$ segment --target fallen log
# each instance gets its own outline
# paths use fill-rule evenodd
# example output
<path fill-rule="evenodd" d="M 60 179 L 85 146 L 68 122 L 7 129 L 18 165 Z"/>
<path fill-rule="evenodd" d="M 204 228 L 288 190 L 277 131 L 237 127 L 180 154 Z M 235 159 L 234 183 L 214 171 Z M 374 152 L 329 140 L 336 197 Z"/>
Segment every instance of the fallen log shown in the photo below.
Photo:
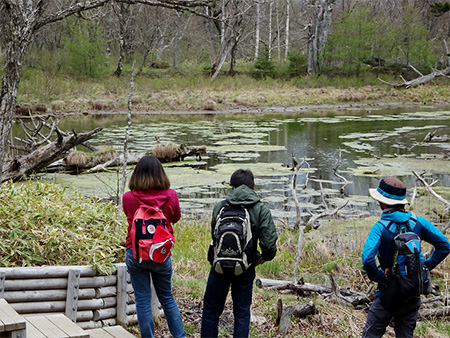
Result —
<path fill-rule="evenodd" d="M 99 134 L 102 128 L 97 128 L 88 132 L 77 134 L 74 130 L 72 134 L 68 134 L 65 136 L 57 129 L 58 136 L 56 140 L 47 144 L 41 146 L 26 155 L 21 155 L 5 161 L 2 170 L 2 182 L 7 181 L 17 181 L 25 178 L 42 170 L 54 162 L 66 156 L 67 152 L 78 145 L 94 137 Z"/>
<path fill-rule="evenodd" d="M 319 312 L 315 305 L 312 301 L 308 302 L 308 303 L 295 306 L 288 306 L 283 309 L 282 300 L 278 298 L 277 311 L 277 317 L 276 322 L 279 323 L 279 327 L 278 332 L 282 337 L 286 336 L 288 330 L 290 325 L 291 319 L 293 315 L 300 318 L 305 317 L 309 315 L 315 314 Z"/>
<path fill-rule="evenodd" d="M 446 317 L 450 316 L 450 306 L 442 306 L 444 307 L 429 309 L 420 309 L 419 312 L 419 318 L 422 319 L 433 319 L 437 317 Z"/>
<path fill-rule="evenodd" d="M 366 304 L 370 303 L 371 299 L 370 295 L 363 293 L 346 289 L 340 288 L 336 285 L 334 288 L 330 286 L 313 284 L 307 283 L 301 284 L 288 281 L 282 281 L 267 279 L 256 279 L 256 285 L 260 288 L 265 288 L 279 290 L 290 290 L 299 294 L 308 293 L 315 293 L 327 296 L 339 294 L 339 299 L 344 300 L 347 305 L 350 304 L 355 307 L 361 304 Z"/>
<path fill-rule="evenodd" d="M 388 84 L 396 88 L 402 88 L 409 89 L 409 88 L 418 86 L 426 83 L 432 80 L 437 77 L 442 76 L 446 76 L 450 74 L 450 66 L 442 70 L 433 70 L 430 74 L 424 75 L 419 76 L 419 77 L 409 81 L 404 81 L 403 83 L 397 84 L 393 84 L 385 81 L 379 78 L 378 79 L 382 82 L 386 84 Z"/>

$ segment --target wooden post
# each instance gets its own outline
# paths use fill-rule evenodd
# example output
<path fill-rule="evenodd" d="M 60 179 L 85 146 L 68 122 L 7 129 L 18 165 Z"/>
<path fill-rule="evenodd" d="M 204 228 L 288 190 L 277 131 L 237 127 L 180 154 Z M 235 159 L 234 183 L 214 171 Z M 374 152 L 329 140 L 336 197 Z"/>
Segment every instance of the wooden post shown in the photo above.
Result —
<path fill-rule="evenodd" d="M 68 276 L 67 291 L 66 304 L 65 311 L 65 315 L 74 322 L 76 322 L 77 314 L 78 299 L 79 295 L 79 290 L 80 270 L 69 270 Z"/>
<path fill-rule="evenodd" d="M 127 305 L 128 301 L 127 288 L 127 271 L 125 263 L 121 263 L 117 265 L 117 283 L 116 287 L 117 291 L 117 303 L 116 307 L 117 311 L 117 322 L 119 325 L 126 326 L 128 325 L 127 320 Z"/>
<path fill-rule="evenodd" d="M 0 299 L 4 298 L 5 281 L 5 272 L 0 272 Z"/>

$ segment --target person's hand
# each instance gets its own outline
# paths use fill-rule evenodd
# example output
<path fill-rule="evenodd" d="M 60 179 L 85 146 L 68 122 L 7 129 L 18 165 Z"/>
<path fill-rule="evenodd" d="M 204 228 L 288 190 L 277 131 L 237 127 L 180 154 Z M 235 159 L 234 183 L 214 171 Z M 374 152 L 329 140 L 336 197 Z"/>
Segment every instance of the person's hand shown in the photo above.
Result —
<path fill-rule="evenodd" d="M 383 278 L 378 284 L 380 290 L 386 290 L 389 284 L 390 280 L 386 275 Z"/>
<path fill-rule="evenodd" d="M 259 265 L 263 264 L 265 261 L 262 257 L 257 261 L 256 266 Z"/>

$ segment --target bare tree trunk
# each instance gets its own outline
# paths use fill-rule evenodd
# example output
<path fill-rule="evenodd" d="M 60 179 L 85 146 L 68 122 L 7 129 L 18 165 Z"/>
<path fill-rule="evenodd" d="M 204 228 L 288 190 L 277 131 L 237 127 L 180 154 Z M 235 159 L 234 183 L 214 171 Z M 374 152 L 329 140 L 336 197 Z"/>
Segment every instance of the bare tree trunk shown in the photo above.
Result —
<path fill-rule="evenodd" d="M 240 0 L 232 0 L 223 7 L 223 19 L 224 25 L 221 34 L 221 47 L 215 63 L 213 66 L 211 81 L 213 81 L 218 75 L 227 57 L 237 45 L 240 39 L 242 32 L 242 24 L 244 13 L 248 9 L 241 8 L 242 5 Z"/>
<path fill-rule="evenodd" d="M 179 69 L 180 68 L 179 55 L 179 38 L 177 37 L 176 36 L 174 41 L 173 48 L 173 66 L 175 69 Z"/>
<path fill-rule="evenodd" d="M 255 61 L 258 59 L 259 55 L 259 50 L 260 30 L 260 19 L 261 21 L 260 14 L 260 4 L 258 0 L 256 2 L 256 18 L 255 37 L 255 52 L 254 57 Z"/>
<path fill-rule="evenodd" d="M 14 39 L 8 43 L 7 49 L 5 67 L 2 81 L 0 97 L 0 168 L 3 168 L 4 163 L 6 156 L 8 144 L 8 138 L 11 130 L 12 116 L 15 108 L 21 69 L 28 44 L 26 42 L 27 38 L 26 37 L 22 39 Z M 2 175 L 2 170 L 0 170 L 0 182 L 4 182 Z M 13 31 L 9 34 L 14 35 L 19 33 Z"/>
<path fill-rule="evenodd" d="M 237 41 L 236 41 L 233 46 L 230 52 L 230 67 L 229 72 L 228 74 L 232 76 L 235 74 L 236 58 Z"/>
<path fill-rule="evenodd" d="M 148 56 L 150 52 L 150 49 L 148 48 L 147 47 L 143 57 L 141 64 L 140 64 L 138 72 L 137 72 L 136 76 L 140 75 L 142 73 L 143 69 L 144 66 Z"/>
<path fill-rule="evenodd" d="M 290 17 L 290 0 L 286 0 L 286 22 L 285 31 L 286 29 L 285 38 L 285 51 L 284 60 L 286 61 L 288 56 L 289 50 L 289 35 Z"/>
<path fill-rule="evenodd" d="M 132 72 L 130 82 L 130 89 L 128 99 L 128 104 L 127 123 L 124 144 L 124 159 L 122 173 L 122 182 L 121 187 L 119 192 L 118 201 L 119 206 L 118 209 L 118 219 L 120 224 L 123 213 L 123 209 L 122 200 L 121 196 L 123 196 L 126 187 L 127 177 L 128 150 L 128 144 L 131 126 L 132 122 L 131 118 L 132 114 L 132 96 L 134 91 L 135 69 L 135 59 L 132 65 Z M 120 230 L 116 227 L 116 233 Z"/>
<path fill-rule="evenodd" d="M 279 28 L 280 26 L 279 9 L 277 5 L 276 12 L 276 18 L 277 36 L 277 45 L 278 57 L 278 61 L 282 60 L 281 59 L 281 33 Z"/>
<path fill-rule="evenodd" d="M 119 3 L 118 6 L 120 8 L 116 9 L 115 3 L 113 6 L 115 12 L 118 18 L 119 24 L 119 58 L 117 67 L 114 73 L 116 76 L 120 77 L 123 67 L 125 57 L 128 52 L 127 50 L 129 42 L 127 40 L 127 25 L 129 14 L 129 7 L 122 3 Z"/>
<path fill-rule="evenodd" d="M 268 35 L 269 33 L 268 42 L 268 59 L 271 60 L 272 58 L 272 23 L 273 5 L 273 1 L 270 1 L 269 8 L 269 30 Z"/>
<path fill-rule="evenodd" d="M 319 62 L 319 55 L 321 54 L 326 43 L 331 25 L 333 7 L 335 0 L 319 0 L 315 8 L 314 22 L 308 26 L 309 30 L 308 37 L 308 67 L 307 71 L 309 75 L 317 73 L 320 67 Z"/>

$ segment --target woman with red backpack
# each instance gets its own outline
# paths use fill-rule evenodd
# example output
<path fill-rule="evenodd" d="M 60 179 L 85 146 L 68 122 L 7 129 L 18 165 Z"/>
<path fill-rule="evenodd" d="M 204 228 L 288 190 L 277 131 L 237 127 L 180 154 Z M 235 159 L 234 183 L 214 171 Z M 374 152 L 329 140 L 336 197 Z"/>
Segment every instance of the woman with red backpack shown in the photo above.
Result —
<path fill-rule="evenodd" d="M 136 309 L 141 336 L 145 338 L 154 338 L 154 325 L 151 306 L 151 282 L 152 280 L 156 293 L 161 304 L 172 336 L 176 338 L 184 338 L 185 334 L 180 313 L 172 292 L 172 261 L 170 256 L 161 263 L 150 260 L 137 260 L 133 252 L 132 234 L 133 221 L 136 211 L 143 205 L 161 209 L 166 219 L 165 226 L 168 231 L 173 234 L 172 225 L 180 219 L 181 215 L 178 197 L 176 192 L 170 188 L 170 182 L 159 160 L 154 156 L 144 156 L 139 160 L 129 181 L 129 191 L 124 194 L 122 199 L 124 212 L 127 218 L 128 224 L 126 243 L 126 263 L 135 295 Z"/>

